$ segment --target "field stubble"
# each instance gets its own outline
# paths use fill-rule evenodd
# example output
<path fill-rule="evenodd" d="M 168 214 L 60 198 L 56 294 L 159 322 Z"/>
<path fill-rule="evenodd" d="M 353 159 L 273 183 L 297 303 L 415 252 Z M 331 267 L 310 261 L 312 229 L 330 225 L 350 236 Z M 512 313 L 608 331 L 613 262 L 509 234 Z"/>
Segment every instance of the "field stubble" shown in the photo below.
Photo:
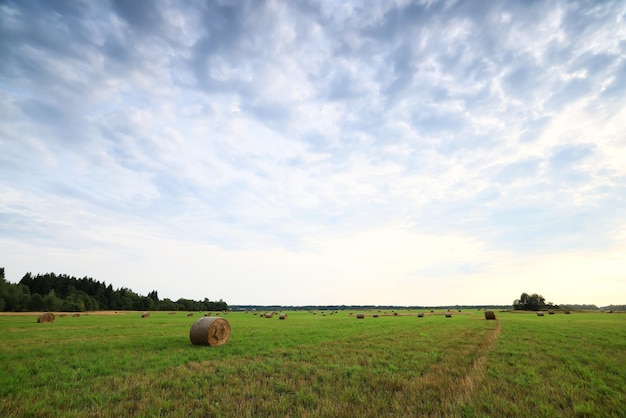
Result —
<path fill-rule="evenodd" d="M 425 416 L 623 416 L 626 402 L 622 389 L 626 386 L 626 315 L 581 314 L 538 317 L 531 315 L 500 313 L 496 321 L 486 321 L 480 311 L 473 315 L 432 315 L 422 318 L 400 315 L 358 320 L 346 312 L 325 316 L 289 311 L 288 320 L 270 319 L 243 313 L 232 313 L 225 317 L 233 328 L 229 343 L 220 347 L 198 347 L 189 343 L 189 330 L 195 318 L 156 312 L 143 320 L 138 314 L 100 315 L 94 313 L 76 318 L 58 318 L 53 324 L 37 324 L 32 316 L 0 317 L 0 331 L 4 337 L 0 347 L 0 363 L 5 371 L 0 377 L 0 416 L 211 416 L 215 417 L 288 416 L 378 417 Z"/>

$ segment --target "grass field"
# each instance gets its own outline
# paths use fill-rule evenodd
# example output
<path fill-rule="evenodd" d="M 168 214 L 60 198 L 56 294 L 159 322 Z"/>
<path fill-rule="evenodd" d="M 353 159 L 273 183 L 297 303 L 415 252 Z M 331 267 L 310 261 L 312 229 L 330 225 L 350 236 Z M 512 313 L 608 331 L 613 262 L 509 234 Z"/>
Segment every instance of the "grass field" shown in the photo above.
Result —
<path fill-rule="evenodd" d="M 201 314 L 155 312 L 148 318 L 140 318 L 140 313 L 130 312 L 108 315 L 94 313 L 57 318 L 53 324 L 38 324 L 32 315 L 0 316 L 0 366 L 0 416 L 172 416 L 249 417 L 279 416 L 366 417 L 475 416 L 573 417 L 577 416 L 626 417 L 626 314 L 581 313 L 545 315 L 497 312 L 497 321 L 486 321 L 481 311 L 454 312 L 451 319 L 439 314 L 417 318 L 417 311 L 373 318 L 357 319 L 346 310 L 333 315 L 304 312 L 288 312 L 288 320 L 267 319 L 248 313 L 231 313 L 226 316 L 233 330 L 228 344 L 217 347 L 193 346 L 189 341 L 189 328 Z"/>

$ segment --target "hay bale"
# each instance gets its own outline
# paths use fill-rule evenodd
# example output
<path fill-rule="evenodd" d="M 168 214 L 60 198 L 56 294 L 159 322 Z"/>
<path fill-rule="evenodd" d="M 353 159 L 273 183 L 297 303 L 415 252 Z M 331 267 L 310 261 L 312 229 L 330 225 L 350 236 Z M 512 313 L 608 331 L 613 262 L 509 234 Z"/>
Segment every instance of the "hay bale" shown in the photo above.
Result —
<path fill-rule="evenodd" d="M 273 314 L 271 313 L 267 313 L 263 316 L 266 318 L 272 318 L 273 316 Z"/>
<path fill-rule="evenodd" d="M 551 310 L 547 313 L 549 313 L 549 315 L 554 315 L 555 313 L 555 312 Z"/>
<path fill-rule="evenodd" d="M 445 315 L 446 318 L 451 318 L 452 316 L 453 315 L 449 312 L 448 311 Z"/>
<path fill-rule="evenodd" d="M 55 315 L 51 312 L 46 312 L 38 317 L 37 322 L 40 323 L 50 323 L 54 322 L 55 318 Z"/>
<path fill-rule="evenodd" d="M 364 319 L 365 317 L 366 316 L 362 313 L 357 313 L 357 319 Z"/>
<path fill-rule="evenodd" d="M 150 314 L 149 312 L 146 312 L 142 314 L 141 317 L 142 318 L 147 318 L 151 315 Z"/>
<path fill-rule="evenodd" d="M 539 316 L 543 317 L 544 315 L 545 314 L 541 311 L 539 311 L 535 314 L 537 314 L 537 316 Z"/>
<path fill-rule="evenodd" d="M 279 316 L 279 320 L 283 320 L 287 319 L 287 314 L 282 314 Z"/>
<path fill-rule="evenodd" d="M 230 325 L 226 319 L 214 317 L 202 317 L 194 322 L 190 330 L 190 337 L 191 343 L 195 345 L 216 346 L 223 345 L 227 343 L 229 339 L 231 330 Z"/>
<path fill-rule="evenodd" d="M 484 314 L 486 320 L 495 320 L 496 318 L 496 316 L 494 312 L 492 311 L 485 311 Z"/>
<path fill-rule="evenodd" d="M 76 318 L 81 316 L 80 315 L 79 313 L 78 313 L 76 313 L 71 316 Z"/>
<path fill-rule="evenodd" d="M 380 316 L 377 314 L 373 314 L 373 318 L 377 318 Z"/>
<path fill-rule="evenodd" d="M 569 314 L 572 313 L 568 310 L 565 310 L 564 312 L 565 314 Z"/>
<path fill-rule="evenodd" d="M 190 313 L 187 314 L 188 317 L 193 317 L 194 314 L 190 312 Z"/>
<path fill-rule="evenodd" d="M 424 317 L 424 313 L 418 313 L 418 315 L 416 315 L 420 318 L 423 318 Z"/>
<path fill-rule="evenodd" d="M 68 315 L 66 314 L 60 314 L 59 317 L 65 317 Z"/>

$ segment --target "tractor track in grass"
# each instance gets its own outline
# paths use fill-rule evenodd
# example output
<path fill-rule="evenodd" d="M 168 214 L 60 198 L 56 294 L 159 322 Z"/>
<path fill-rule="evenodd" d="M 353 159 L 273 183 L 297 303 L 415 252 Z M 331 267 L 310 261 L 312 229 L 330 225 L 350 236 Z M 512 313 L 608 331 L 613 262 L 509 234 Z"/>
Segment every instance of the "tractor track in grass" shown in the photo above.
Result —
<path fill-rule="evenodd" d="M 450 405 L 454 408 L 469 404 L 472 402 L 475 393 L 484 379 L 487 362 L 490 354 L 493 349 L 501 331 L 501 321 L 496 319 L 496 325 L 484 340 L 477 357 L 473 362 L 467 373 L 458 383 L 450 393 Z"/>

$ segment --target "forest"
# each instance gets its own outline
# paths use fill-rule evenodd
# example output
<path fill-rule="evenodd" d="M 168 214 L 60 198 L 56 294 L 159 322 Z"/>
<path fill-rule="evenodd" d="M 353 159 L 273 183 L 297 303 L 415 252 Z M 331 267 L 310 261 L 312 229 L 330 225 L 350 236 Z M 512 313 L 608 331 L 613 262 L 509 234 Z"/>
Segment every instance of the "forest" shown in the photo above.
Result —
<path fill-rule="evenodd" d="M 104 310 L 135 310 L 150 311 L 154 310 L 169 311 L 223 311 L 228 309 L 227 303 L 221 300 L 217 301 L 211 301 L 207 298 L 201 301 L 182 298 L 175 301 L 166 298 L 161 301 L 156 290 L 150 291 L 146 297 L 124 287 L 116 289 L 112 286 L 89 277 L 78 278 L 62 274 L 58 275 L 54 273 L 38 274 L 26 273 L 18 284 L 6 282 L 4 268 L 0 266 L 0 311 L 20 312 L 33 311 L 54 311 L 77 312 Z"/>

